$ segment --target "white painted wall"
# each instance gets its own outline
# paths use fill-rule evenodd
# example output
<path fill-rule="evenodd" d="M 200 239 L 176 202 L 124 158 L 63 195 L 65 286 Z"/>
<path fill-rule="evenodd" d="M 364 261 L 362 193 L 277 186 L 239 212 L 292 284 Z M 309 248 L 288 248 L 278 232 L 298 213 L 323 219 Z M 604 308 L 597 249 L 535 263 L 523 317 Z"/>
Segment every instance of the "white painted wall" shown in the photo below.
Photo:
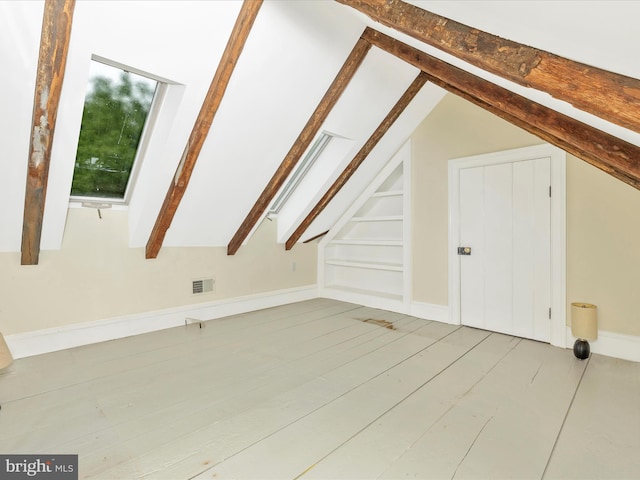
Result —
<path fill-rule="evenodd" d="M 578 61 L 637 78 L 640 76 L 640 64 L 628 60 L 638 53 L 637 39 L 640 34 L 636 27 L 640 6 L 636 2 L 624 0 L 591 1 L 578 3 L 573 0 L 555 0 L 551 2 L 532 0 L 521 0 L 510 2 L 496 0 L 405 0 L 419 7 L 484 31 Z"/>
<path fill-rule="evenodd" d="M 640 78 L 640 63 L 629 60 L 639 56 L 640 32 L 636 25 L 640 14 L 640 2 L 622 0 L 577 2 L 573 0 L 556 0 L 550 1 L 528 0 L 506 1 L 500 0 L 409 0 L 416 6 L 475 28 L 574 60 L 635 78 Z M 558 100 L 545 93 L 520 86 L 474 67 L 470 67 L 461 61 L 403 35 L 395 36 L 437 57 L 544 105 L 640 146 L 640 134 L 600 119 L 588 113 L 574 108 L 566 102 Z"/>
<path fill-rule="evenodd" d="M 43 2 L 0 2 L 0 63 L 4 71 L 12 74 L 0 76 L 0 103 L 2 110 L 0 117 L 0 137 L 2 141 L 2 150 L 0 161 L 3 170 L 0 178 L 0 251 L 16 251 L 20 249 L 29 142 L 33 105 L 36 70 L 43 10 Z"/>
<path fill-rule="evenodd" d="M 417 69 L 394 57 L 378 49 L 372 49 L 368 54 L 347 87 L 340 101 L 328 116 L 321 129 L 351 140 L 348 150 L 343 151 L 340 158 L 331 158 L 323 156 L 309 173 L 310 180 L 300 187 L 300 194 L 291 198 L 291 202 L 284 207 L 279 218 L 279 239 L 286 241 L 315 204 L 319 201 L 328 189 L 355 156 L 414 79 L 420 73 Z M 320 162 L 330 160 L 334 167 L 319 173 L 323 168 Z M 361 192 L 352 184 L 345 187 L 351 195 Z M 397 138 L 389 140 L 398 142 Z M 425 109 L 424 116 L 429 111 Z M 347 208 L 342 203 L 341 208 Z"/>
<path fill-rule="evenodd" d="M 285 156 L 364 29 L 362 20 L 346 14 L 336 2 L 296 1 L 268 1 L 263 4 L 212 125 L 185 196 L 164 241 L 164 246 L 225 246 Z M 52 152 L 42 238 L 43 251 L 61 248 L 90 60 L 92 54 L 169 82 L 130 201 L 128 225 L 129 245 L 137 248 L 145 245 L 239 11 L 241 2 L 233 1 L 165 1 L 155 2 L 137 1 L 123 2 L 105 1 L 77 2 Z M 0 90 L 3 94 L 3 111 L 20 113 L 2 116 L 5 157 L 10 166 L 0 180 L 2 230 L 0 234 L 0 251 L 19 252 L 22 224 L 22 210 L 34 86 L 43 3 L 35 2 L 2 2 L 0 20 L 2 44 L 10 48 L 0 48 L 0 63 L 13 74 L 0 78 Z M 324 127 L 352 140 L 355 149 L 363 144 L 416 73 L 415 69 L 381 51 L 372 51 Z M 305 205 L 322 183 L 307 193 Z"/>
<path fill-rule="evenodd" d="M 310 227 L 307 232 L 308 237 L 327 231 L 333 226 L 335 222 L 355 201 L 354 194 L 358 195 L 367 188 L 375 177 L 408 139 L 423 119 L 425 119 L 444 96 L 446 92 L 433 84 L 427 83 L 408 106 L 349 180 L 348 187 L 341 190 Z"/>
<path fill-rule="evenodd" d="M 262 7 L 214 121 L 186 194 L 165 239 L 165 246 L 222 246 L 226 245 L 279 165 L 337 73 L 367 24 L 459 66 L 463 63 L 428 46 L 378 25 L 350 8 L 332 1 L 266 0 Z M 91 55 L 98 55 L 167 80 L 170 84 L 129 207 L 128 242 L 131 247 L 144 247 L 242 3 L 238 1 L 95 1 L 76 2 L 69 54 L 52 153 L 42 240 L 43 250 L 56 250 L 62 246 L 73 166 Z M 526 1 L 513 2 L 477 1 L 446 2 L 426 0 L 413 2 L 419 6 L 500 35 L 638 78 L 640 66 L 628 59 L 636 57 L 639 31 L 634 25 L 640 13 L 639 2 L 595 1 L 579 5 L 571 1 L 544 2 Z M 17 252 L 20 248 L 23 201 L 33 96 L 43 5 L 43 0 L 0 2 L 0 63 L 9 75 L 0 76 L 0 94 L 5 114 L 1 115 L 3 174 L 0 179 L 0 251 Z M 373 48 L 357 77 L 339 102 L 323 128 L 353 139 L 355 152 L 362 145 L 409 82 L 413 69 Z M 311 227 L 309 235 L 326 230 L 367 185 L 394 151 L 406 140 L 416 123 L 411 121 L 390 132 L 380 146 L 380 162 L 376 152 L 329 209 Z M 593 118 L 543 94 L 510 84 L 467 66 L 469 70 L 566 113 L 574 113 L 581 119 L 639 145 L 640 135 Z M 330 182 L 332 175 L 307 189 L 283 229 L 288 232 Z"/>

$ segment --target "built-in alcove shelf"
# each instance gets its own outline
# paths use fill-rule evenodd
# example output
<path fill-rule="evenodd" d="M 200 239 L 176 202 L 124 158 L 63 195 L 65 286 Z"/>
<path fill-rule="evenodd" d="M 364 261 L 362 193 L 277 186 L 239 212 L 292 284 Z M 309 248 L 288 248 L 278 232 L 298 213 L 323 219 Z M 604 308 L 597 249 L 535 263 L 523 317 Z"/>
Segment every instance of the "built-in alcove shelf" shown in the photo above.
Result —
<path fill-rule="evenodd" d="M 389 215 L 387 216 L 368 216 L 354 217 L 349 221 L 354 222 L 378 222 L 399 221 L 403 221 L 403 215 Z"/>
<path fill-rule="evenodd" d="M 346 240 L 332 240 L 328 245 L 348 245 L 371 246 L 392 246 L 403 247 L 403 240 L 388 240 L 384 239 L 378 240 L 358 240 L 356 239 Z"/>
<path fill-rule="evenodd" d="M 319 284 L 325 296 L 379 307 L 390 301 L 396 306 L 409 299 L 409 224 L 410 194 L 409 162 L 410 152 L 409 145 L 405 145 L 395 156 L 319 244 Z"/>
<path fill-rule="evenodd" d="M 398 196 L 402 196 L 404 191 L 400 190 L 395 190 L 393 191 L 384 191 L 376 192 L 370 197 L 375 198 L 383 197 Z"/>
<path fill-rule="evenodd" d="M 365 269 L 375 270 L 379 270 L 396 271 L 400 272 L 404 269 L 402 264 L 389 263 L 375 262 L 377 263 L 370 262 L 366 262 L 352 261 L 336 259 L 326 259 L 325 262 L 328 265 L 332 265 L 350 267 Z"/>
<path fill-rule="evenodd" d="M 370 290 L 362 289 L 340 285 L 325 285 L 325 294 L 330 294 L 326 296 L 334 297 L 339 300 L 348 301 L 359 304 L 364 303 L 364 304 L 369 303 L 365 300 L 373 295 Z M 400 294 L 394 294 L 387 292 L 376 292 L 375 297 L 385 301 L 402 302 L 404 297 Z M 376 307 L 379 305 L 371 305 Z M 384 307 L 381 304 L 380 307 Z"/>

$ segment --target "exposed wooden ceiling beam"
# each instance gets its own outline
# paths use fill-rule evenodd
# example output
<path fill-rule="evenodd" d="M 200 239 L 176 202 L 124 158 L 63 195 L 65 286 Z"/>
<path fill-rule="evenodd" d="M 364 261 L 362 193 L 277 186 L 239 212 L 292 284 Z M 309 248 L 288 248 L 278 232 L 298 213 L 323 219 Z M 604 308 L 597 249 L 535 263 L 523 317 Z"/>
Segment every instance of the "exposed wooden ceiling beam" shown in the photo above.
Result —
<path fill-rule="evenodd" d="M 235 234 L 228 245 L 227 250 L 228 255 L 234 255 L 242 244 L 293 170 L 342 94 L 370 49 L 370 44 L 361 38 L 357 42 L 332 83 L 282 162 L 274 174 Z"/>
<path fill-rule="evenodd" d="M 146 246 L 146 259 L 156 258 L 159 252 L 166 234 L 185 192 L 202 147 L 206 139 L 214 118 L 221 103 L 232 74 L 240 56 L 263 1 L 264 0 L 244 0 L 237 19 L 197 118 L 176 171 L 174 178 L 168 190 L 152 231 Z"/>
<path fill-rule="evenodd" d="M 329 232 L 329 230 L 327 230 L 323 232 L 313 236 L 303 241 L 304 244 L 309 243 L 322 237 L 328 234 Z"/>
<path fill-rule="evenodd" d="M 640 147 L 627 142 L 530 100 L 433 57 L 417 49 L 373 29 L 367 29 L 363 35 L 371 44 L 400 58 L 427 73 L 430 81 L 480 106 L 514 124 L 578 157 L 634 187 L 640 189 Z"/>
<path fill-rule="evenodd" d="M 422 71 L 414 80 L 367 141 L 323 196 L 317 203 L 286 242 L 285 247 L 288 251 L 292 248 L 306 230 L 347 182 L 370 153 L 428 80 L 428 76 Z"/>
<path fill-rule="evenodd" d="M 478 30 L 429 12 L 400 0 L 336 0 L 340 3 L 354 8 L 380 23 L 428 44 L 478 67 L 521 85 L 543 91 L 580 109 L 640 133 L 640 80 L 600 69 L 577 62 Z"/>
<path fill-rule="evenodd" d="M 63 83 L 70 38 L 75 0 L 47 0 L 45 1 L 35 89 L 24 207 L 21 252 L 21 265 L 38 265 L 49 168 L 58 108 Z"/>

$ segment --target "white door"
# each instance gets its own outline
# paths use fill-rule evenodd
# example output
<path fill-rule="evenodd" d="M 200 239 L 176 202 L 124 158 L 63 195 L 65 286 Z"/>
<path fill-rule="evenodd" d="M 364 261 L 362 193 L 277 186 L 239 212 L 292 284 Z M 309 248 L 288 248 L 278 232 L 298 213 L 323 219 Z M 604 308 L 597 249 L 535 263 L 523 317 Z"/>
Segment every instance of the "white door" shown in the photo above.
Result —
<path fill-rule="evenodd" d="M 549 342 L 551 333 L 550 309 L 551 297 L 550 158 L 544 158 L 460 169 L 459 177 L 459 247 L 470 247 L 470 255 L 460 255 L 460 312 L 462 324 L 507 334 Z"/>

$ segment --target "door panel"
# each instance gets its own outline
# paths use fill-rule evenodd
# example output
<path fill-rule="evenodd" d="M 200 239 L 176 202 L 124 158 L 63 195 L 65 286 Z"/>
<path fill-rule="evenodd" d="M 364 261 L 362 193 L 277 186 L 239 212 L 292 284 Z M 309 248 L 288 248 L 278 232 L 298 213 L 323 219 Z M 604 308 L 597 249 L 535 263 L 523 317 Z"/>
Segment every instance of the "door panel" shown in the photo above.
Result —
<path fill-rule="evenodd" d="M 514 303 L 513 320 L 513 334 L 522 337 L 533 338 L 534 329 L 533 324 L 535 277 L 535 270 L 531 255 L 535 252 L 536 238 L 535 230 L 536 226 L 533 182 L 529 181 L 535 174 L 534 164 L 530 162 L 519 162 L 513 165 L 514 173 L 514 192 L 519 192 L 513 199 L 513 213 L 514 227 L 513 231 L 514 245 L 513 267 L 514 271 L 513 296 Z"/>
<path fill-rule="evenodd" d="M 512 314 L 513 256 L 512 223 L 512 164 L 503 164 L 484 167 L 484 224 L 481 228 L 485 238 L 485 255 L 483 260 L 485 280 L 485 300 L 484 329 L 503 332 L 510 330 Z"/>
<path fill-rule="evenodd" d="M 485 297 L 484 246 L 484 209 L 483 202 L 477 200 L 483 198 L 484 168 L 460 169 L 459 180 L 459 196 L 460 246 L 472 246 L 471 256 L 460 256 L 461 282 L 461 319 L 463 324 L 480 328 L 484 328 L 485 307 L 484 303 Z M 474 288 L 462 288 L 473 284 Z"/>
<path fill-rule="evenodd" d="M 550 301 L 550 202 L 549 196 L 550 166 L 549 157 L 533 160 L 461 169 L 459 173 L 460 227 L 460 246 L 471 247 L 471 256 L 460 256 L 461 292 L 461 322 L 466 325 L 546 341 L 550 340 L 550 322 L 548 316 Z"/>

